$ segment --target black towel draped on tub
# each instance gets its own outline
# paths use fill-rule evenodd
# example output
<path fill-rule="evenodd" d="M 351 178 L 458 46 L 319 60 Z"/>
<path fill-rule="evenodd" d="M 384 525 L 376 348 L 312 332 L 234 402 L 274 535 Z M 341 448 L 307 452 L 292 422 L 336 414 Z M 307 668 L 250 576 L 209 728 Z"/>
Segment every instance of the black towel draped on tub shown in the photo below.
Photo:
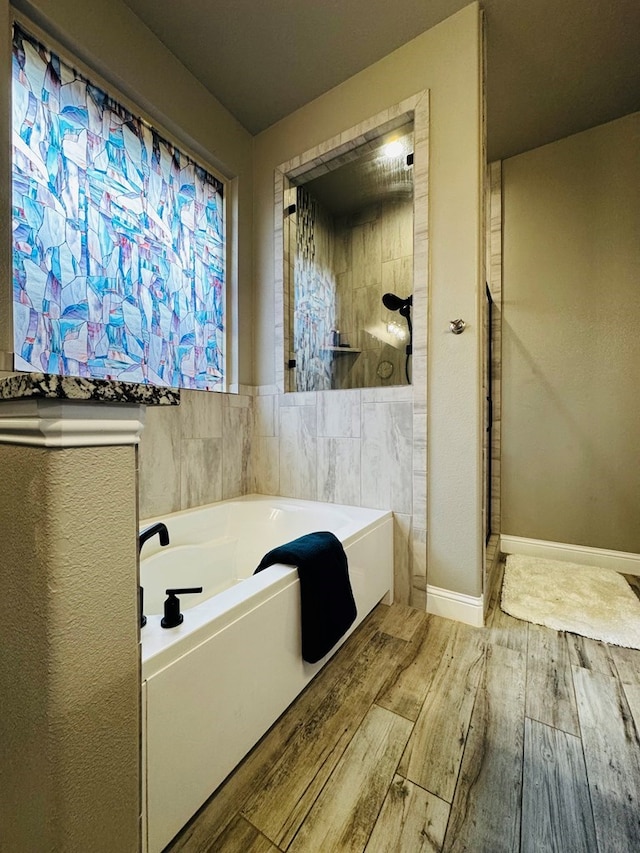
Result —
<path fill-rule="evenodd" d="M 300 583 L 302 638 L 302 657 L 306 662 L 315 663 L 327 654 L 353 623 L 358 614 L 350 583 L 346 554 L 340 541 L 330 532 L 321 531 L 308 534 L 271 550 L 262 559 L 254 574 L 276 563 L 297 566 Z"/>

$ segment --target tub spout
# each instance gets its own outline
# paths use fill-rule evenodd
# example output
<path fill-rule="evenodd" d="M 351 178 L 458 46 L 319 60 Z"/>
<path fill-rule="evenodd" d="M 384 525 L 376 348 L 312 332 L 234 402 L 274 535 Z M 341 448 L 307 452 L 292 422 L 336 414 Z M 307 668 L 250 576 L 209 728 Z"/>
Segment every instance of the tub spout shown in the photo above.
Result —
<path fill-rule="evenodd" d="M 165 546 L 169 544 L 169 533 L 165 523 L 159 522 L 150 526 L 139 533 L 138 540 L 138 552 L 140 553 L 143 544 L 155 535 L 159 536 L 160 546 Z M 144 591 L 142 586 L 139 586 L 139 615 L 141 628 L 146 625 L 147 619 L 144 613 Z"/>
<path fill-rule="evenodd" d="M 159 535 L 160 542 L 161 546 L 165 546 L 169 544 L 169 533 L 165 523 L 159 522 L 152 525 L 139 533 L 138 540 L 138 550 L 140 551 L 144 543 L 155 535 Z"/>

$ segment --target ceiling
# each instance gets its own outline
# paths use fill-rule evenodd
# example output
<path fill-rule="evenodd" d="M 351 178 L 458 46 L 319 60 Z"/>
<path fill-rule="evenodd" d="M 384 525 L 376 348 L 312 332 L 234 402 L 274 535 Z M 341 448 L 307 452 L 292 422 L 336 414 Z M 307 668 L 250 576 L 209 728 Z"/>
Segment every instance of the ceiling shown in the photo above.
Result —
<path fill-rule="evenodd" d="M 466 0 L 238 0 L 124 0 L 133 11 L 238 120 L 250 133 L 256 134 L 464 7 Z M 488 159 L 505 158 L 640 109 L 640 0 L 481 0 L 486 16 L 487 108 Z"/>

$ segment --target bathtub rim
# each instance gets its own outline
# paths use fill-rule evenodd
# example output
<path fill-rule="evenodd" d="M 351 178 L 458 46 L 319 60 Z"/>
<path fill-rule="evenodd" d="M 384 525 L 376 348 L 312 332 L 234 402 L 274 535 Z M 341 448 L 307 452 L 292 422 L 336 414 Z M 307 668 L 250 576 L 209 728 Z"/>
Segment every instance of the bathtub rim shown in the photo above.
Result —
<path fill-rule="evenodd" d="M 223 507 L 239 503 L 280 503 L 285 510 L 289 506 L 301 509 L 308 509 L 314 507 L 321 507 L 331 510 L 348 514 L 352 513 L 363 516 L 364 524 L 354 530 L 354 535 L 364 528 L 392 514 L 392 510 L 365 507 L 289 497 L 253 493 L 225 499 L 138 520 L 138 531 L 158 522 L 167 522 L 178 518 L 205 511 L 214 507 Z M 158 539 L 154 537 L 145 544 L 144 558 L 152 556 L 159 551 L 161 547 Z M 340 541 L 345 545 L 351 538 L 351 534 Z"/>

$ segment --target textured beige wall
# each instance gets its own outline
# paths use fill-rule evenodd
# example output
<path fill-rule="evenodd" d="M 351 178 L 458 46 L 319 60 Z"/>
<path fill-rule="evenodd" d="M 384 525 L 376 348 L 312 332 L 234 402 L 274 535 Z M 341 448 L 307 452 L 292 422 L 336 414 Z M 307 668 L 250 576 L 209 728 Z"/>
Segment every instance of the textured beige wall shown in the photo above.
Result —
<path fill-rule="evenodd" d="M 136 558 L 135 448 L 130 447 L 51 450 L 0 445 L 3 487 L 0 493 L 0 540 L 2 544 L 2 588 L 5 605 L 0 623 L 0 741 L 2 745 L 2 795 L 0 799 L 0 849 L 9 853 L 43 853 L 50 850 L 71 853 L 133 853 L 138 849 L 140 801 L 139 746 L 140 739 L 139 664 Z"/>
<path fill-rule="evenodd" d="M 273 204 L 274 168 L 423 89 L 429 89 L 430 104 L 429 239 L 430 251 L 427 432 L 428 436 L 428 583 L 474 596 L 481 593 L 482 577 L 481 353 L 483 344 L 480 312 L 483 298 L 483 238 L 480 233 L 481 213 L 481 18 L 476 2 L 255 137 L 254 149 L 256 321 L 256 381 L 261 386 L 275 382 Z M 462 316 L 469 326 L 463 335 L 455 336 L 449 333 L 449 320 Z"/>
<path fill-rule="evenodd" d="M 504 238 L 502 530 L 505 534 L 640 553 L 640 336 L 638 329 L 640 314 L 640 112 L 503 162 Z"/>

